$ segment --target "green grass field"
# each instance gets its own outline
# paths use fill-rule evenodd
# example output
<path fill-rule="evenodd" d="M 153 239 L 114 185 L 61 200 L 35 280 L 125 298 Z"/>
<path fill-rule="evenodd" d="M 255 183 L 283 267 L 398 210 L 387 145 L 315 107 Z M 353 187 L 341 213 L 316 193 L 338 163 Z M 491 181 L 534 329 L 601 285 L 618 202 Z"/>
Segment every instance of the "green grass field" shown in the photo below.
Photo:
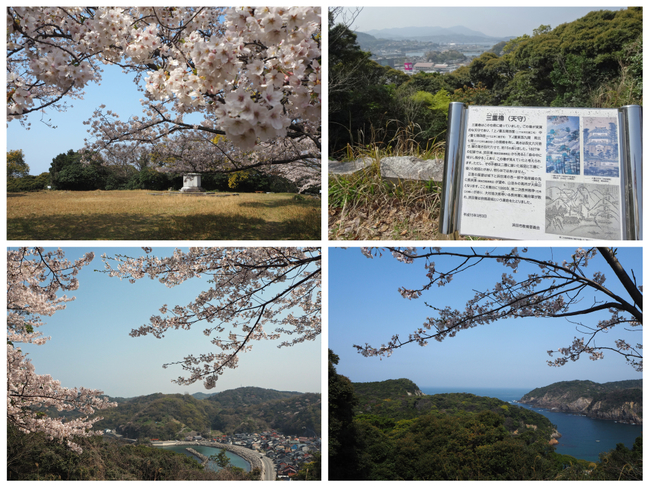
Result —
<path fill-rule="evenodd" d="M 235 196 L 216 196 L 172 194 L 139 190 L 135 191 L 106 191 L 72 192 L 47 191 L 32 193 L 9 193 L 7 199 L 7 240 L 308 240 L 321 239 L 321 199 L 290 194 L 262 194 L 242 193 Z"/>

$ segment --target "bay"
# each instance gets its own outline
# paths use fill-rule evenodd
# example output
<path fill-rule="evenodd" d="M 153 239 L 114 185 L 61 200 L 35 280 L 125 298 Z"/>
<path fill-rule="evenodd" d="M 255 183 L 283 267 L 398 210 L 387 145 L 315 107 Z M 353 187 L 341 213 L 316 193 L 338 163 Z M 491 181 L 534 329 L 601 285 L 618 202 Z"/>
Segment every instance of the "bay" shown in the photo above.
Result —
<path fill-rule="evenodd" d="M 558 438 L 559 444 L 555 446 L 557 452 L 593 462 L 598 461 L 600 453 L 609 451 L 615 448 L 618 443 L 623 443 L 627 448 L 632 448 L 635 439 L 642 434 L 642 426 L 618 423 L 612 421 L 595 419 L 583 416 L 537 408 L 515 402 L 532 389 L 518 388 L 461 388 L 421 387 L 421 391 L 428 395 L 436 394 L 465 392 L 481 396 L 493 397 L 539 413 L 544 415 L 556 426 L 562 437 Z"/>
<path fill-rule="evenodd" d="M 186 449 L 189 447 L 206 456 L 209 457 L 213 455 L 218 455 L 222 449 L 214 447 L 210 447 L 199 445 L 180 445 L 178 446 L 167 446 L 157 447 L 167 450 L 173 451 L 177 453 L 181 453 L 196 459 L 200 462 L 201 461 Z M 241 468 L 250 473 L 250 465 L 247 461 L 231 452 L 226 450 L 226 454 L 233 466 Z M 212 461 L 208 461 L 207 469 L 215 471 L 221 470 L 216 463 Z"/>

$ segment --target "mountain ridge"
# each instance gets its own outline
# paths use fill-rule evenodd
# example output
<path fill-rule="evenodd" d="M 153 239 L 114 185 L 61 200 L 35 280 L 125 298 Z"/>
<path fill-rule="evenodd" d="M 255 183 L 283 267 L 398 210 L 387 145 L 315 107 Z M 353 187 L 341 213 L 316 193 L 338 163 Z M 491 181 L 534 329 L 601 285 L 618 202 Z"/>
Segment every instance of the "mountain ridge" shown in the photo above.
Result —
<path fill-rule="evenodd" d="M 375 37 L 381 36 L 384 38 L 394 37 L 403 38 L 408 38 L 441 35 L 468 35 L 490 39 L 501 38 L 487 35 L 479 31 L 470 29 L 461 25 L 451 27 L 431 26 L 421 26 L 399 27 L 366 30 L 362 31 Z"/>
<path fill-rule="evenodd" d="M 95 424 L 95 429 L 109 429 L 132 439 L 139 438 L 180 439 L 192 432 L 211 434 L 220 433 L 257 432 L 269 429 L 276 429 L 285 434 L 304 434 L 305 429 L 319 434 L 320 428 L 321 402 L 321 394 L 280 391 L 269 389 L 243 387 L 210 395 L 199 394 L 198 398 L 188 394 L 164 394 L 158 393 L 131 398 L 120 402 L 116 408 L 101 411 L 98 415 L 104 418 Z"/>

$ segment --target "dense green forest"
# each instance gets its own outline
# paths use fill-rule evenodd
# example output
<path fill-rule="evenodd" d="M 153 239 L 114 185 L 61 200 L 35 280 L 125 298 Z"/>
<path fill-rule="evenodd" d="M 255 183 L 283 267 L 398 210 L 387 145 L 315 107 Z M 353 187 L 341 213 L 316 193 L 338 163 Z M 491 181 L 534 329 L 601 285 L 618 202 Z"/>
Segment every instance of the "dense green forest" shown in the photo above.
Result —
<path fill-rule="evenodd" d="M 240 388 L 224 391 L 204 397 L 221 408 L 233 408 L 244 407 L 261 404 L 282 399 L 287 399 L 303 393 L 292 391 L 279 391 L 255 387 L 240 387 Z M 192 396 L 196 397 L 196 393 Z"/>
<path fill-rule="evenodd" d="M 423 395 L 415 383 L 408 379 L 396 379 L 378 382 L 354 383 L 354 388 L 357 395 L 364 397 L 370 397 L 378 399 L 387 399 L 396 396 L 419 395 Z"/>
<path fill-rule="evenodd" d="M 207 437 L 223 434 L 262 432 L 272 428 L 286 435 L 305 435 L 306 432 L 320 434 L 321 412 L 321 398 L 319 394 L 275 391 L 258 388 L 246 387 L 209 396 L 204 399 L 199 399 L 187 394 L 155 394 L 122 400 L 117 407 L 100 412 L 103 419 L 95 424 L 95 429 L 110 429 L 129 438 L 136 439 L 182 439 L 191 432 L 197 432 Z"/>
<path fill-rule="evenodd" d="M 525 35 L 497 45 L 473 60 L 470 64 L 450 73 L 421 73 L 411 76 L 369 60 L 370 54 L 361 50 L 356 41 L 356 35 L 330 15 L 329 22 L 329 155 L 339 160 L 349 154 L 349 148 L 376 144 L 381 150 L 392 151 L 404 137 L 417 143 L 422 150 L 445 137 L 448 100 L 480 105 L 583 107 L 617 107 L 628 104 L 642 104 L 642 7 L 632 7 L 617 11 L 594 11 L 579 19 L 553 28 L 542 25 L 530 35 Z M 434 96 L 447 103 L 430 103 Z"/>
<path fill-rule="evenodd" d="M 139 189 L 165 191 L 169 189 L 178 190 L 183 187 L 183 174 L 159 172 L 154 164 L 144 160 L 140 166 L 124 165 L 105 165 L 96 161 L 86 164 L 82 162 L 82 155 L 74 150 L 70 150 L 53 158 L 49 171 L 36 176 L 29 175 L 29 167 L 24 163 L 22 151 L 8 151 L 7 182 L 7 191 L 12 192 L 37 191 L 45 189 L 49 186 L 55 190 L 78 191 L 105 190 L 132 190 Z M 296 185 L 281 177 L 268 175 L 252 170 L 230 173 L 217 173 L 203 174 L 201 180 L 202 187 L 206 190 L 251 192 L 255 191 L 296 192 Z M 11 155 L 27 167 L 27 173 L 14 171 L 16 164 L 9 164 Z"/>
<path fill-rule="evenodd" d="M 329 350 L 329 478 L 333 480 L 509 480 L 642 479 L 642 437 L 637 439 L 631 450 L 620 444 L 613 451 L 600 455 L 600 462 L 593 463 L 556 453 L 549 442 L 555 427 L 542 415 L 496 399 L 468 394 L 441 394 L 430 396 L 415 394 L 419 387 L 407 380 L 355 384 L 335 370 L 340 358 Z"/>

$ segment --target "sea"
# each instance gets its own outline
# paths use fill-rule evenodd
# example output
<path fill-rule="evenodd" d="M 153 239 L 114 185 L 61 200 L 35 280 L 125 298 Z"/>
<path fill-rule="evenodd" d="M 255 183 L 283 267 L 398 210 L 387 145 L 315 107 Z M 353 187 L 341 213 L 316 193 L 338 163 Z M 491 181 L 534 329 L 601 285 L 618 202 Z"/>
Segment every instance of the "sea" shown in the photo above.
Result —
<path fill-rule="evenodd" d="M 158 447 L 166 450 L 170 450 L 175 452 L 184 454 L 198 460 L 199 462 L 201 461 L 186 449 L 189 447 L 206 456 L 209 457 L 213 455 L 218 455 L 222 449 L 214 447 L 210 447 L 199 445 L 181 445 L 179 446 L 166 446 Z M 247 461 L 231 452 L 226 450 L 226 454 L 233 466 L 241 468 L 248 472 L 250 471 L 250 465 Z M 208 461 L 207 467 L 209 470 L 216 471 L 220 470 L 219 466 L 214 461 Z"/>
<path fill-rule="evenodd" d="M 598 461 L 600 453 L 609 451 L 615 448 L 618 443 L 622 443 L 630 449 L 633 445 L 635 439 L 642 434 L 642 426 L 619 423 L 612 421 L 595 419 L 579 415 L 548 410 L 518 403 L 516 402 L 533 389 L 513 388 L 455 388 L 421 387 L 421 391 L 428 395 L 447 393 L 465 392 L 481 396 L 493 397 L 537 412 L 547 417 L 557 428 L 562 437 L 558 438 L 559 444 L 555 446 L 557 452 L 593 462 Z"/>

